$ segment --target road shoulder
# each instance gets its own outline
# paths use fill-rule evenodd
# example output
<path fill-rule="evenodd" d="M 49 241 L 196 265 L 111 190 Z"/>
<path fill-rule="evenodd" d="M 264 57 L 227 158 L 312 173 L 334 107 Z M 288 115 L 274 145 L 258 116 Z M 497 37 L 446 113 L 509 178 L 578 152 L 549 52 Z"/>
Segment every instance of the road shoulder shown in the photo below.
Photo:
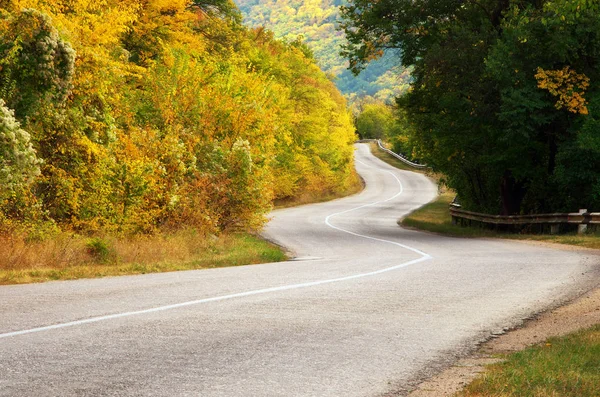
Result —
<path fill-rule="evenodd" d="M 600 286 L 567 304 L 555 309 L 542 313 L 527 321 L 520 327 L 500 335 L 496 335 L 482 344 L 476 352 L 469 356 L 460 360 L 437 375 L 420 384 L 408 397 L 441 397 L 452 396 L 461 390 L 485 370 L 485 366 L 499 361 L 498 355 L 520 351 L 529 346 L 544 342 L 548 338 L 566 335 L 584 328 L 588 328 L 600 322 Z"/>

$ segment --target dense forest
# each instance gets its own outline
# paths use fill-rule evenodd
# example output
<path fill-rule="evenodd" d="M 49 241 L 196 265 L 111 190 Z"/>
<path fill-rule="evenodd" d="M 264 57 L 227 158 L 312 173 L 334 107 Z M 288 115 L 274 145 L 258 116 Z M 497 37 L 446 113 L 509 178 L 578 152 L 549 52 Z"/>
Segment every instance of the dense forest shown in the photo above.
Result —
<path fill-rule="evenodd" d="M 256 27 L 263 26 L 274 32 L 276 37 L 291 42 L 301 38 L 313 52 L 319 64 L 324 71 L 333 77 L 337 86 L 352 103 L 365 97 L 368 101 L 393 102 L 393 98 L 408 90 L 411 74 L 400 65 L 398 58 L 393 51 L 368 65 L 357 77 L 347 69 L 348 63 L 340 54 L 345 43 L 345 35 L 339 28 L 339 6 L 346 4 L 347 0 L 311 0 L 307 1 L 289 0 L 235 0 L 243 13 L 245 24 Z"/>
<path fill-rule="evenodd" d="M 193 227 L 205 232 L 260 227 L 274 200 L 309 194 L 339 193 L 357 182 L 352 163 L 354 128 L 343 97 L 316 64 L 311 51 L 299 40 L 279 41 L 263 28 L 249 29 L 243 26 L 238 9 L 229 0 L 0 0 L 0 224 L 2 230 L 46 228 L 88 233 L 103 232 L 122 234 L 151 233 L 164 228 Z"/>
<path fill-rule="evenodd" d="M 401 51 L 403 65 L 413 67 L 411 90 L 398 101 L 402 117 L 403 133 L 408 134 L 413 153 L 435 169 L 445 174 L 447 184 L 457 191 L 461 204 L 468 209 L 497 213 L 510 214 L 576 211 L 581 207 L 600 212 L 600 3 L 595 0 L 485 0 L 479 1 L 423 0 L 416 8 L 413 0 L 353 0 L 343 7 L 344 27 L 349 43 L 344 49 L 353 71 L 358 72 L 389 49 Z"/>

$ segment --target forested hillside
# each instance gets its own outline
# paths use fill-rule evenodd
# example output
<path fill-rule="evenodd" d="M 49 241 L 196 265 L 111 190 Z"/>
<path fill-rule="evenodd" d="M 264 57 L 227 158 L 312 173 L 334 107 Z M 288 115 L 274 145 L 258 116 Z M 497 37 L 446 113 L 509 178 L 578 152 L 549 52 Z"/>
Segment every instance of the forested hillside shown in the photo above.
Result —
<path fill-rule="evenodd" d="M 360 97 L 371 97 L 380 101 L 391 101 L 396 96 L 406 91 L 410 80 L 410 74 L 400 66 L 399 60 L 391 54 L 371 64 L 358 76 L 354 76 L 347 68 L 347 60 L 339 55 L 345 42 L 345 36 L 339 28 L 339 6 L 347 3 L 347 0 L 313 0 L 305 1 L 287 0 L 283 1 L 267 0 L 235 0 L 242 12 L 246 23 L 253 27 L 263 26 L 274 32 L 276 37 L 289 41 L 294 41 L 300 36 L 314 53 L 318 63 L 325 72 L 335 77 L 335 82 L 338 88 L 352 101 Z"/>
<path fill-rule="evenodd" d="M 382 49 L 396 48 L 402 51 L 404 66 L 414 66 L 412 90 L 401 100 L 405 131 L 410 131 L 414 152 L 428 164 L 445 174 L 447 183 L 458 192 L 461 203 L 468 209 L 508 214 L 578 211 L 581 207 L 600 212 L 600 2 L 587 0 L 510 1 L 485 0 L 476 2 L 459 2 L 448 0 L 423 0 L 417 9 L 412 0 L 352 0 L 343 12 L 347 22 L 346 33 L 351 44 L 347 54 L 354 69 L 359 70 L 379 55 Z"/>
<path fill-rule="evenodd" d="M 344 98 L 317 65 L 306 47 L 297 41 L 280 42 L 264 30 L 243 28 L 237 8 L 227 0 L 16 0 L 0 2 L 0 224 L 2 230 L 42 227 L 84 232 L 149 233 L 165 228 L 193 227 L 211 234 L 225 229 L 260 228 L 274 200 L 311 194 L 340 193 L 356 182 L 352 160 L 354 131 Z"/>

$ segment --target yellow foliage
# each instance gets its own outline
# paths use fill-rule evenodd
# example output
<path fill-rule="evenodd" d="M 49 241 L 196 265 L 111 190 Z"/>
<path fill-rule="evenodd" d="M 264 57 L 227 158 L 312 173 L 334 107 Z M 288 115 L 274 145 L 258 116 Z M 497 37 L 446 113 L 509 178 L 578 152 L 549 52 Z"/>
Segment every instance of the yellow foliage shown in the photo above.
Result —
<path fill-rule="evenodd" d="M 585 74 L 579 74 L 566 65 L 562 70 L 545 70 L 539 67 L 535 76 L 538 82 L 538 87 L 549 91 L 551 95 L 559 98 L 554 106 L 558 109 L 566 108 L 569 112 L 587 115 L 588 111 L 584 94 L 586 90 L 589 86 L 590 80 Z"/>
<path fill-rule="evenodd" d="M 42 214 L 63 227 L 85 232 L 151 233 L 162 227 L 192 226 L 212 233 L 227 228 L 260 228 L 274 199 L 290 197 L 308 192 L 333 193 L 346 190 L 355 180 L 352 161 L 354 134 L 351 117 L 344 99 L 324 73 L 293 43 L 277 42 L 269 33 L 248 30 L 227 19 L 208 15 L 185 0 L 13 0 L 8 11 L 17 14 L 24 8 L 34 8 L 49 16 L 55 29 L 76 51 L 75 70 L 72 80 L 73 88 L 65 104 L 55 108 L 49 105 L 28 120 L 27 128 L 32 134 L 44 163 L 36 191 Z"/>

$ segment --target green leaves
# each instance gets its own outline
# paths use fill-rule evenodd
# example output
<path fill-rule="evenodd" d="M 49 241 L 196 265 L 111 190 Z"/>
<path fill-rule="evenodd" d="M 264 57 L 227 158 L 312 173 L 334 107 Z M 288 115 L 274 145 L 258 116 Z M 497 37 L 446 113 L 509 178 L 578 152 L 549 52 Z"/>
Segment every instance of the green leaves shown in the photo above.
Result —
<path fill-rule="evenodd" d="M 596 98 L 600 89 L 600 8 L 599 2 L 584 0 L 555 0 L 540 2 L 425 0 L 417 2 L 405 0 L 386 0 L 375 2 L 356 0 L 344 9 L 345 29 L 350 41 L 345 50 L 353 67 L 360 69 L 384 48 L 402 48 L 404 65 L 414 65 L 412 91 L 399 101 L 415 131 L 413 142 L 428 164 L 445 173 L 449 184 L 457 190 L 465 207 L 481 211 L 512 213 L 571 211 L 573 206 L 599 207 L 597 187 L 583 189 L 577 205 L 568 192 L 566 181 L 575 181 L 584 174 L 587 186 L 598 186 L 590 181 L 597 177 L 595 161 L 587 161 L 571 167 L 569 157 L 578 155 L 589 160 L 597 152 L 594 146 L 582 148 L 578 142 L 597 117 L 598 109 L 592 107 L 590 98 Z"/>
<path fill-rule="evenodd" d="M 13 15 L 5 14 L 0 18 L 0 95 L 15 112 L 17 117 L 21 119 L 31 114 L 45 101 L 55 106 L 61 106 L 71 91 L 75 59 L 75 52 L 68 43 L 61 39 L 49 16 L 33 9 L 25 9 Z"/>
<path fill-rule="evenodd" d="M 5 106 L 4 101 L 0 98 L 0 185 L 2 188 L 0 191 L 0 201 L 13 194 L 17 190 L 22 189 L 31 183 L 40 172 L 39 166 L 42 161 L 38 159 L 36 151 L 33 148 L 30 136 L 27 132 L 20 128 L 20 125 L 14 117 L 14 112 Z"/>

